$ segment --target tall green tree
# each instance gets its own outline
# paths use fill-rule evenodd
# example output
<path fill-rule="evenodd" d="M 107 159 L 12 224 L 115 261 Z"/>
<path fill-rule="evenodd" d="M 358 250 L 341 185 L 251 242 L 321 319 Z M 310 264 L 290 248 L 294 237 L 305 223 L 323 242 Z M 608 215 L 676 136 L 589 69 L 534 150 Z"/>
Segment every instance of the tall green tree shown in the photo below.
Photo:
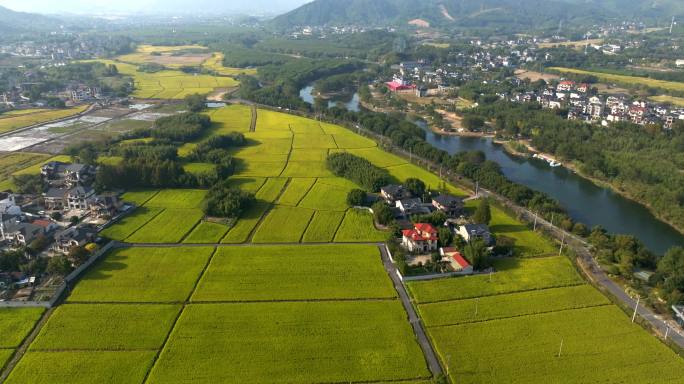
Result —
<path fill-rule="evenodd" d="M 479 224 L 484 224 L 488 225 L 491 221 L 491 210 L 490 205 L 488 199 L 482 199 L 479 204 L 472 218 L 474 223 Z"/>

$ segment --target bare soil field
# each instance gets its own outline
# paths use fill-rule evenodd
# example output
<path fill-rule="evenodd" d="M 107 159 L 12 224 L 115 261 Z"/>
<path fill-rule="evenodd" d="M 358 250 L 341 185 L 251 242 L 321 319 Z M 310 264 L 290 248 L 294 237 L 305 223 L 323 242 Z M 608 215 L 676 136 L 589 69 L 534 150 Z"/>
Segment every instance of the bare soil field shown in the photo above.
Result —
<path fill-rule="evenodd" d="M 530 71 L 521 69 L 515 70 L 515 76 L 520 79 L 524 79 L 528 78 L 533 82 L 542 79 L 547 82 L 560 79 L 560 75 L 544 73 L 534 71 Z"/>

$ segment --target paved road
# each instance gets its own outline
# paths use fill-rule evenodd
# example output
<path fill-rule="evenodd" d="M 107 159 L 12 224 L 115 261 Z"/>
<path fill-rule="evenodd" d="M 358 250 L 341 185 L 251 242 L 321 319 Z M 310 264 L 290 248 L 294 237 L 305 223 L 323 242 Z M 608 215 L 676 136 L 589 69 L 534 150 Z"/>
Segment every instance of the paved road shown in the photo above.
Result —
<path fill-rule="evenodd" d="M 405 309 L 408 314 L 409 320 L 419 343 L 422 349 L 430 370 L 435 377 L 442 374 L 443 370 L 434 350 L 424 330 L 421 320 L 417 314 L 412 304 L 409 296 L 403 283 L 399 277 L 397 268 L 391 260 L 387 248 L 383 245 L 378 246 L 381 252 L 383 264 L 392 281 Z"/>

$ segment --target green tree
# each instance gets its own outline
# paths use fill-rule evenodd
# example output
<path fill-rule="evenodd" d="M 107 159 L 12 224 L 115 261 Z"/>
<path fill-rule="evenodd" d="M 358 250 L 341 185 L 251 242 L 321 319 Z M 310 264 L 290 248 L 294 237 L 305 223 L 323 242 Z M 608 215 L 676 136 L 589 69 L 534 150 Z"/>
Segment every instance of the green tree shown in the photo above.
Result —
<path fill-rule="evenodd" d="M 80 265 L 86 262 L 90 256 L 90 252 L 89 252 L 82 246 L 75 246 L 77 247 L 72 247 L 70 251 L 68 256 L 70 260 L 72 260 L 75 265 Z"/>
<path fill-rule="evenodd" d="M 51 258 L 48 262 L 46 272 L 54 276 L 65 276 L 70 273 L 72 269 L 70 261 L 66 257 L 62 256 L 56 256 Z"/>
<path fill-rule="evenodd" d="M 26 174 L 20 174 L 12 177 L 12 181 L 16 188 L 15 191 L 21 194 L 38 194 L 42 193 L 44 188 L 41 176 L 40 175 Z"/>
<path fill-rule="evenodd" d="M 465 245 L 464 250 L 464 254 L 465 258 L 469 261 L 475 270 L 483 270 L 489 266 L 488 253 L 487 248 L 485 244 L 482 240 L 476 240 L 470 242 Z"/>
<path fill-rule="evenodd" d="M 439 243 L 440 247 L 450 247 L 452 244 L 454 240 L 454 235 L 452 231 L 448 228 L 443 226 L 438 229 L 439 239 Z"/>
<path fill-rule="evenodd" d="M 193 94 L 185 96 L 185 102 L 188 110 L 194 113 L 200 112 L 206 108 L 206 97 L 202 95 L 198 94 Z"/>
<path fill-rule="evenodd" d="M 348 193 L 347 198 L 347 204 L 351 207 L 360 206 L 364 206 L 366 203 L 366 197 L 367 195 L 365 191 L 360 189 L 353 189 Z"/>
<path fill-rule="evenodd" d="M 488 199 L 482 199 L 479 204 L 472 218 L 473 222 L 477 224 L 484 224 L 488 225 L 491 221 L 491 210 L 490 205 Z"/>
<path fill-rule="evenodd" d="M 423 198 L 426 192 L 426 186 L 422 180 L 415 178 L 408 178 L 404 183 L 405 188 L 410 191 L 413 196 L 419 198 Z"/>
<path fill-rule="evenodd" d="M 385 225 L 386 226 L 392 224 L 394 221 L 394 214 L 392 210 L 386 203 L 380 201 L 373 204 L 372 209 L 374 213 L 375 220 L 381 225 Z"/>

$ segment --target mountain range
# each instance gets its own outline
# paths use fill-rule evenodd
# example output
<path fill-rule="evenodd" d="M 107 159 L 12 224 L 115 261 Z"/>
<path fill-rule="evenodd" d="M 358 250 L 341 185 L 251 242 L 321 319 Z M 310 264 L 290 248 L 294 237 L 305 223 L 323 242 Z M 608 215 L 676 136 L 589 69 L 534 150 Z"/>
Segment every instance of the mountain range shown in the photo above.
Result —
<path fill-rule="evenodd" d="M 4 7 L 0 6 L 0 33 L 32 32 L 41 31 L 57 28 L 59 27 L 61 23 L 59 19 L 32 13 L 16 12 Z"/>
<path fill-rule="evenodd" d="M 340 25 L 361 25 L 374 26 L 399 25 L 411 22 L 419 26 L 466 27 L 491 27 L 512 26 L 546 28 L 557 27 L 561 21 L 568 24 L 606 22 L 604 21 L 634 19 L 649 21 L 656 19 L 667 20 L 672 16 L 684 15 L 684 1 L 678 0 L 481 0 L 351 0 L 344 1 L 333 0 L 317 0 L 274 19 L 271 23 L 277 27 Z"/>

